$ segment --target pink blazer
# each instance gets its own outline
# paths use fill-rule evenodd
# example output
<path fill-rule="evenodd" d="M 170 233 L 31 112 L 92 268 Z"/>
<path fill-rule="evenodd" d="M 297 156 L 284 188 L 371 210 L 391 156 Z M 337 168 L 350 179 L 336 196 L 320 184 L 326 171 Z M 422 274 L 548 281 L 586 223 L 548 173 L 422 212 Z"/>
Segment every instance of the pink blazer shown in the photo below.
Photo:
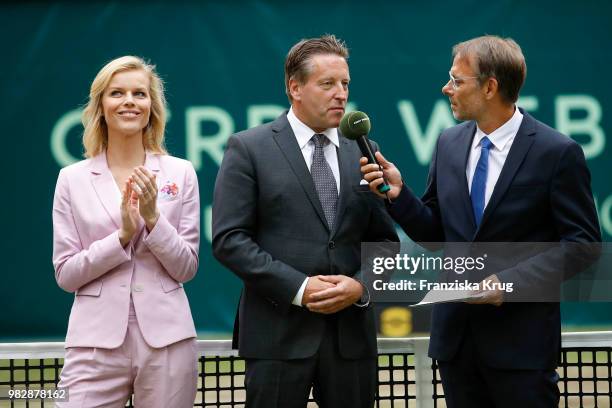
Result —
<path fill-rule="evenodd" d="M 140 229 L 125 249 L 121 246 L 118 237 L 118 230 L 121 226 L 119 193 L 106 161 L 106 153 L 61 169 L 58 177 L 53 208 L 53 262 L 58 286 L 69 292 L 76 292 L 70 316 L 65 347 L 87 347 L 116 348 L 122 344 L 127 330 L 130 297 L 131 293 L 140 329 L 149 346 L 159 348 L 196 335 L 189 305 L 182 283 L 193 278 L 198 267 L 200 216 L 199 192 L 196 174 L 190 162 L 170 156 L 147 153 L 145 166 L 157 175 L 159 219 L 152 231 L 148 232 L 141 218 Z"/>

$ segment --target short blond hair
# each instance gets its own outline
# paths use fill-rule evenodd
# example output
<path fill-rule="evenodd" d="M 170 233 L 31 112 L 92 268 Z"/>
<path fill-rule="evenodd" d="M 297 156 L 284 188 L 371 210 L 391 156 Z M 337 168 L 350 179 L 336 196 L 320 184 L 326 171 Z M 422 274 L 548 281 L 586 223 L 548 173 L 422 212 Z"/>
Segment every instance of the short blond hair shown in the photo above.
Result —
<path fill-rule="evenodd" d="M 97 74 L 91 85 L 88 102 L 82 113 L 82 121 L 84 128 L 83 138 L 84 156 L 90 158 L 99 154 L 108 146 L 108 129 L 103 114 L 102 97 L 112 78 L 115 73 L 134 70 L 141 70 L 148 74 L 150 82 L 151 111 L 149 121 L 143 132 L 143 144 L 146 149 L 156 153 L 167 154 L 164 144 L 164 138 L 167 113 L 163 82 L 155 70 L 155 66 L 138 57 L 132 56 L 123 56 L 108 62 Z"/>
<path fill-rule="evenodd" d="M 349 52 L 345 42 L 337 38 L 332 34 L 327 34 L 317 38 L 303 39 L 294 45 L 287 54 L 285 61 L 285 83 L 286 93 L 291 104 L 292 98 L 289 87 L 289 81 L 294 78 L 298 83 L 303 84 L 307 81 L 312 69 L 312 58 L 317 55 L 338 55 L 348 61 L 349 56 Z"/>

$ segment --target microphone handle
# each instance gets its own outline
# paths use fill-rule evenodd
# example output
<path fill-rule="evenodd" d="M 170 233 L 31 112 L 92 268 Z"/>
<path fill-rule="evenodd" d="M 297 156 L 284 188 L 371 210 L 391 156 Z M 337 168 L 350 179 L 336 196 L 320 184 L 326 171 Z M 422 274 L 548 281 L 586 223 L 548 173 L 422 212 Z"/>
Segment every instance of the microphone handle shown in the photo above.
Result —
<path fill-rule="evenodd" d="M 379 168 L 382 172 L 382 168 L 379 164 L 375 157 L 374 152 L 371 145 L 369 139 L 364 135 L 357 138 L 356 140 L 360 149 L 362 154 L 368 159 L 369 163 L 375 163 L 380 166 Z M 378 185 L 378 191 L 386 194 L 390 189 L 390 187 L 384 178 L 383 184 Z"/>

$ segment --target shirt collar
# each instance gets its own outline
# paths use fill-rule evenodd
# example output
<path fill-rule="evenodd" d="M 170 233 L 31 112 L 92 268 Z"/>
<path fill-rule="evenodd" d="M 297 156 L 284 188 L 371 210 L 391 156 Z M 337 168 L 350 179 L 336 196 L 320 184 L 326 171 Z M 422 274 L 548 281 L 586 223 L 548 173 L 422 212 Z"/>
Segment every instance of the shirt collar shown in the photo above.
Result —
<path fill-rule="evenodd" d="M 305 124 L 299 119 L 297 117 L 291 107 L 287 114 L 287 118 L 298 142 L 300 149 L 303 149 L 305 145 L 309 142 L 314 134 L 317 133 Z M 337 128 L 329 128 L 320 133 L 325 135 L 336 147 L 339 147 L 339 140 Z"/>
<path fill-rule="evenodd" d="M 475 146 L 480 146 L 481 139 L 487 136 L 498 151 L 503 150 L 507 143 L 515 137 L 522 123 L 523 115 L 515 105 L 515 112 L 511 118 L 501 126 L 488 135 L 486 134 L 477 126 L 477 130 L 475 136 Z"/>

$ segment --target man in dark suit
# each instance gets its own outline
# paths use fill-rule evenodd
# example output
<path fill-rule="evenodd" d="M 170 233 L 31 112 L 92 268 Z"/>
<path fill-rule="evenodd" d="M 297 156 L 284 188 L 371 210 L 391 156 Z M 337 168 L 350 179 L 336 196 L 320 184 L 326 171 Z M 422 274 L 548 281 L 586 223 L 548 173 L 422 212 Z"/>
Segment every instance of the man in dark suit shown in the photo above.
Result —
<path fill-rule="evenodd" d="M 465 122 L 446 130 L 440 135 L 431 164 L 425 194 L 419 199 L 405 186 L 397 168 L 377 152 L 383 171 L 362 160 L 364 177 L 374 192 L 385 176 L 391 186 L 389 212 L 413 240 L 419 242 L 528 242 L 587 243 L 601 241 L 597 216 L 590 186 L 590 176 L 581 147 L 569 138 L 543 124 L 515 105 L 526 75 L 526 65 L 521 49 L 513 40 L 489 35 L 457 44 L 453 50 L 454 58 L 449 80 L 441 91 L 449 98 L 454 117 Z M 557 407 L 559 400 L 556 370 L 560 353 L 560 304 L 552 302 L 512 303 L 500 287 L 485 291 L 481 288 L 480 298 L 469 303 L 438 304 L 433 307 L 429 355 L 438 360 L 448 408 L 507 407 Z M 544 262 L 536 256 L 531 262 L 502 269 L 484 279 L 494 283 L 511 282 L 525 292 L 536 282 L 553 285 L 561 280 L 563 272 L 555 262 Z"/>
<path fill-rule="evenodd" d="M 361 185 L 360 154 L 356 143 L 345 138 L 336 130 L 344 113 L 349 86 L 348 52 L 344 44 L 332 35 L 298 42 L 288 53 L 285 63 L 285 85 L 292 108 L 272 122 L 234 135 L 230 138 L 216 181 L 213 205 L 213 249 L 215 257 L 244 281 L 233 337 L 240 353 L 247 361 L 246 382 L 248 407 L 279 408 L 306 407 L 310 389 L 321 407 L 372 408 L 376 386 L 376 329 L 368 295 L 359 279 L 361 241 L 397 241 L 397 235 L 381 199 L 370 192 L 367 185 Z"/>

